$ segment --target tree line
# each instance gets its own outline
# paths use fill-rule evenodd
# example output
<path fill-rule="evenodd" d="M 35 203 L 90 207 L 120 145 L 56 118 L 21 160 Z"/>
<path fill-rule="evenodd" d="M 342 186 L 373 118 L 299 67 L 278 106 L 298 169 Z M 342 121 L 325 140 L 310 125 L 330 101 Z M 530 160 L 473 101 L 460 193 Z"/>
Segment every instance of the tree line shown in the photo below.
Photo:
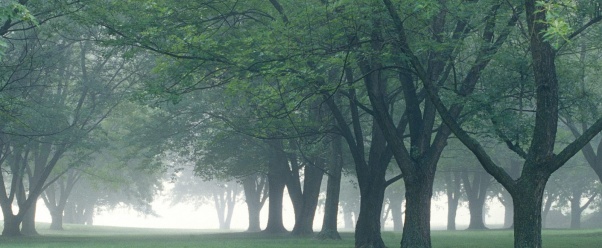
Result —
<path fill-rule="evenodd" d="M 311 235 L 322 179 L 327 178 L 324 223 L 320 237 L 335 238 L 343 168 L 355 175 L 360 198 L 355 234 L 355 247 L 385 247 L 381 237 L 382 212 L 387 188 L 403 196 L 405 207 L 401 247 L 430 247 L 430 212 L 437 172 L 444 166 L 455 173 L 444 174 L 449 208 L 458 203 L 460 187 L 466 191 L 472 218 L 480 214 L 492 177 L 501 187 L 505 206 L 512 206 L 515 247 L 541 247 L 542 212 L 555 197 L 545 191 L 548 180 L 574 156 L 581 152 L 590 168 L 600 177 L 599 145 L 591 142 L 602 129 L 598 94 L 599 54 L 597 24 L 602 20 L 601 7 L 598 1 L 432 1 L 261 1 L 112 1 L 76 0 L 52 2 L 20 0 L 2 6 L 2 127 L 1 160 L 3 168 L 0 201 L 5 222 L 3 235 L 16 235 L 25 230 L 39 197 L 61 209 L 65 208 L 49 190 L 58 186 L 66 193 L 81 172 L 93 175 L 127 169 L 153 177 L 166 168 L 179 169 L 184 164 L 193 164 L 195 175 L 205 179 L 236 180 L 243 185 L 249 212 L 257 213 L 267 197 L 269 217 L 264 233 L 287 232 L 282 223 L 283 190 L 287 190 L 294 206 L 295 222 L 292 234 Z M 446 150 L 463 146 L 470 152 L 462 156 L 475 158 L 488 175 L 462 173 L 460 159 L 442 160 Z M 576 216 L 584 192 L 576 190 L 572 197 Z M 258 229 L 258 214 L 248 220 Z M 471 219 L 470 227 L 480 228 L 483 224 Z M 20 206 L 16 214 L 11 207 L 15 201 Z"/>

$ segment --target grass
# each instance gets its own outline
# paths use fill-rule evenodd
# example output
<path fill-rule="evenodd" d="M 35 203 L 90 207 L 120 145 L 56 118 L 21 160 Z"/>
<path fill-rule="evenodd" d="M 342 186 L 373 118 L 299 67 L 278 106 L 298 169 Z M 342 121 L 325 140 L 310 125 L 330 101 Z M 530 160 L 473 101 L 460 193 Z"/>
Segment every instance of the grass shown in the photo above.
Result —
<path fill-rule="evenodd" d="M 210 247 L 258 248 L 295 247 L 323 248 L 353 247 L 353 233 L 342 233 L 343 241 L 323 241 L 310 238 L 296 238 L 288 235 L 272 236 L 240 232 L 223 233 L 207 230 L 161 229 L 127 228 L 116 227 L 65 225 L 65 231 L 52 231 L 47 229 L 47 225 L 40 224 L 38 229 L 42 235 L 37 237 L 22 237 L 12 238 L 0 237 L 0 247 L 42 247 L 46 248 L 87 247 Z M 486 230 L 484 231 L 432 231 L 432 237 L 433 247 L 445 248 L 496 247 L 512 247 L 513 235 L 511 230 Z M 543 235 L 544 247 L 549 248 L 582 247 L 596 247 L 602 243 L 602 230 L 594 229 L 592 230 L 544 230 Z M 383 232 L 383 238 L 388 247 L 399 247 L 401 233 Z"/>

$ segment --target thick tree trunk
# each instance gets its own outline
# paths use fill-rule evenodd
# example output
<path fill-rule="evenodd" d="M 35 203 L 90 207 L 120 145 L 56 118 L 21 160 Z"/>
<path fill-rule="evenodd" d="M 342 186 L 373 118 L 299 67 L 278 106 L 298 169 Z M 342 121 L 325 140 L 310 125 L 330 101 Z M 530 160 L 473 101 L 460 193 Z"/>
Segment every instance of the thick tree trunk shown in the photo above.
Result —
<path fill-rule="evenodd" d="M 9 237 L 21 236 L 23 235 L 21 232 L 20 228 L 21 220 L 15 216 L 11 214 L 4 214 L 4 225 L 3 227 L 2 236 Z"/>
<path fill-rule="evenodd" d="M 254 206 L 248 206 L 248 225 L 247 232 L 257 232 L 261 231 L 260 222 L 260 211 L 261 209 Z"/>
<path fill-rule="evenodd" d="M 478 230 L 487 229 L 487 228 L 484 222 L 483 208 L 484 208 L 485 197 L 483 197 L 469 202 L 470 221 L 469 224 L 468 229 L 473 230 Z"/>
<path fill-rule="evenodd" d="M 542 239 L 541 235 L 542 225 L 542 218 L 541 214 L 544 190 L 549 176 L 525 176 L 528 177 L 519 179 L 516 191 L 511 192 L 513 199 L 515 213 L 514 218 L 514 244 L 515 248 L 538 248 L 542 247 Z"/>
<path fill-rule="evenodd" d="M 433 180 L 428 178 L 419 178 L 415 177 L 413 180 L 404 179 L 406 190 L 406 197 L 405 220 L 401 244 L 401 248 L 427 247 L 431 247 L 430 230 L 430 214 Z"/>
<path fill-rule="evenodd" d="M 51 222 L 50 229 L 53 230 L 63 230 L 63 213 L 58 211 L 53 211 L 49 214 L 51 215 Z"/>
<path fill-rule="evenodd" d="M 384 182 L 377 180 L 374 182 L 372 187 L 368 187 L 360 190 L 361 197 L 360 210 L 355 230 L 355 248 L 384 248 L 385 246 L 381 236 L 381 227 L 380 223 L 382 206 L 384 198 Z"/>
<path fill-rule="evenodd" d="M 64 223 L 75 224 L 76 222 L 76 213 L 75 208 L 76 210 L 75 204 L 74 204 L 70 201 L 68 201 L 65 207 L 63 221 Z"/>
<path fill-rule="evenodd" d="M 35 236 L 39 235 L 39 234 L 36 229 L 35 218 L 35 214 L 37 206 L 38 205 L 34 203 L 25 214 L 22 221 L 21 226 L 21 233 L 25 235 L 31 236 Z"/>
<path fill-rule="evenodd" d="M 322 162 L 316 162 L 315 166 L 307 165 L 304 170 L 304 177 L 305 175 L 303 186 L 302 205 L 300 211 L 300 213 L 296 219 L 292 234 L 296 236 L 304 236 L 313 234 L 313 224 L 319 196 L 321 184 L 324 175 L 322 169 L 314 167 L 319 166 L 323 165 L 323 159 L 316 159 L 316 161 L 322 161 Z"/>

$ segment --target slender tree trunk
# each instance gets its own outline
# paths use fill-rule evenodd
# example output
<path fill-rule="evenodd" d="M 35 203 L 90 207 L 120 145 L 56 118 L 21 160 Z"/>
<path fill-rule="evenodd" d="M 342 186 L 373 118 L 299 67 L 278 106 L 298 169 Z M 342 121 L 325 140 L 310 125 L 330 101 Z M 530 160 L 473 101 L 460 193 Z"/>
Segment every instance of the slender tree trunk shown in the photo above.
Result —
<path fill-rule="evenodd" d="M 269 196 L 269 209 L 267 226 L 264 232 L 274 234 L 286 233 L 288 231 L 284 228 L 283 221 L 282 209 L 283 207 L 283 195 L 286 182 L 285 180 L 288 169 L 286 167 L 288 163 L 286 156 L 283 151 L 283 147 L 282 140 L 270 140 L 272 153 L 268 162 L 268 174 Z"/>
<path fill-rule="evenodd" d="M 491 183 L 490 176 L 484 172 L 474 172 L 472 183 L 470 180 L 467 171 L 462 172 L 462 176 L 464 183 L 464 188 L 468 197 L 470 217 L 470 221 L 468 229 L 474 230 L 487 229 L 484 222 L 483 213 L 484 204 L 487 197 L 487 189 Z"/>
<path fill-rule="evenodd" d="M 90 226 L 91 226 L 94 224 L 95 206 L 93 203 L 88 203 L 84 205 L 83 210 L 83 216 L 82 214 L 83 220 L 83 224 Z"/>
<path fill-rule="evenodd" d="M 393 224 L 393 230 L 397 232 L 401 232 L 403 229 L 403 223 L 402 214 L 403 216 L 402 208 L 403 200 L 402 196 L 397 196 L 399 197 L 391 197 L 389 203 L 391 207 L 391 213 Z"/>
<path fill-rule="evenodd" d="M 390 204 L 385 200 L 382 205 L 381 212 L 381 222 L 380 220 L 381 226 L 381 230 L 384 230 L 386 221 L 389 217 L 389 215 L 391 208 Z"/>
<path fill-rule="evenodd" d="M 426 247 L 431 247 L 430 230 L 430 213 L 433 182 L 431 178 L 425 177 L 415 177 L 411 179 L 404 179 L 406 190 L 406 197 L 405 220 L 401 245 L 402 248 Z"/>
<path fill-rule="evenodd" d="M 324 208 L 324 215 L 322 227 L 318 237 L 320 239 L 331 239 L 340 240 L 341 238 L 338 232 L 338 215 L 341 179 L 341 175 L 343 164 L 341 137 L 337 135 L 333 139 L 332 145 L 333 157 L 328 175 L 326 197 Z"/>
<path fill-rule="evenodd" d="M 570 200 L 571 216 L 570 228 L 575 229 L 580 229 L 581 225 L 581 218 L 582 210 L 581 203 L 582 191 L 579 189 L 575 189 L 572 191 L 572 195 Z"/>
<path fill-rule="evenodd" d="M 288 232 L 284 227 L 283 222 L 282 210 L 283 205 L 283 195 L 285 184 L 283 180 L 276 175 L 268 175 L 269 191 L 268 209 L 269 211 L 268 216 L 268 220 L 266 228 L 264 231 L 265 232 L 274 234 Z"/>
<path fill-rule="evenodd" d="M 353 229 L 354 227 L 354 212 L 348 207 L 343 206 L 342 208 L 344 224 L 344 228 L 347 229 Z"/>
<path fill-rule="evenodd" d="M 456 222 L 457 210 L 459 198 L 450 198 L 448 195 L 448 203 L 447 226 L 447 230 L 452 230 L 450 231 L 456 230 Z"/>
<path fill-rule="evenodd" d="M 452 173 L 445 173 L 446 188 L 447 202 L 448 207 L 447 220 L 447 230 L 456 230 L 456 220 L 458 204 L 460 196 L 460 190 L 461 186 L 460 182 L 461 180 L 456 171 Z M 453 180 L 451 174 L 453 174 Z"/>
<path fill-rule="evenodd" d="M 263 204 L 263 199 L 262 193 L 265 187 L 263 179 L 258 182 L 258 175 L 252 175 L 243 179 L 242 183 L 245 196 L 245 201 L 247 206 L 248 216 L 248 225 L 247 232 L 256 232 L 261 231 L 260 222 L 260 212 L 262 208 Z"/>

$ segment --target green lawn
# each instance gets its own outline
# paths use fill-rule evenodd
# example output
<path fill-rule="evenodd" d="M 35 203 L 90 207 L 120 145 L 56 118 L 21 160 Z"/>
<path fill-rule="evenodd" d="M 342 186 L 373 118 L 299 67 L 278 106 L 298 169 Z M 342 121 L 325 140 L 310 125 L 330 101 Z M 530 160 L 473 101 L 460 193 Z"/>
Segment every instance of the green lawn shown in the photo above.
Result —
<path fill-rule="evenodd" d="M 58 248 L 71 247 L 202 247 L 270 248 L 285 247 L 307 247 L 311 248 L 330 247 L 353 247 L 353 233 L 343 233 L 343 241 L 322 241 L 309 238 L 293 238 L 288 235 L 274 236 L 267 236 L 259 234 L 239 233 L 217 233 L 213 231 L 193 230 L 159 229 L 125 228 L 96 226 L 92 227 L 85 226 L 67 225 L 64 231 L 53 231 L 47 230 L 47 226 L 42 224 L 38 227 L 43 236 L 35 237 L 5 238 L 0 237 L 0 247 L 54 247 Z M 486 231 L 432 231 L 433 246 L 442 248 L 447 247 L 512 247 L 512 232 L 508 230 L 490 230 Z M 596 247 L 602 244 L 602 230 L 544 230 L 544 247 L 556 247 L 560 248 L 573 247 Z M 388 247 L 399 247 L 401 233 L 384 232 L 383 237 Z"/>

